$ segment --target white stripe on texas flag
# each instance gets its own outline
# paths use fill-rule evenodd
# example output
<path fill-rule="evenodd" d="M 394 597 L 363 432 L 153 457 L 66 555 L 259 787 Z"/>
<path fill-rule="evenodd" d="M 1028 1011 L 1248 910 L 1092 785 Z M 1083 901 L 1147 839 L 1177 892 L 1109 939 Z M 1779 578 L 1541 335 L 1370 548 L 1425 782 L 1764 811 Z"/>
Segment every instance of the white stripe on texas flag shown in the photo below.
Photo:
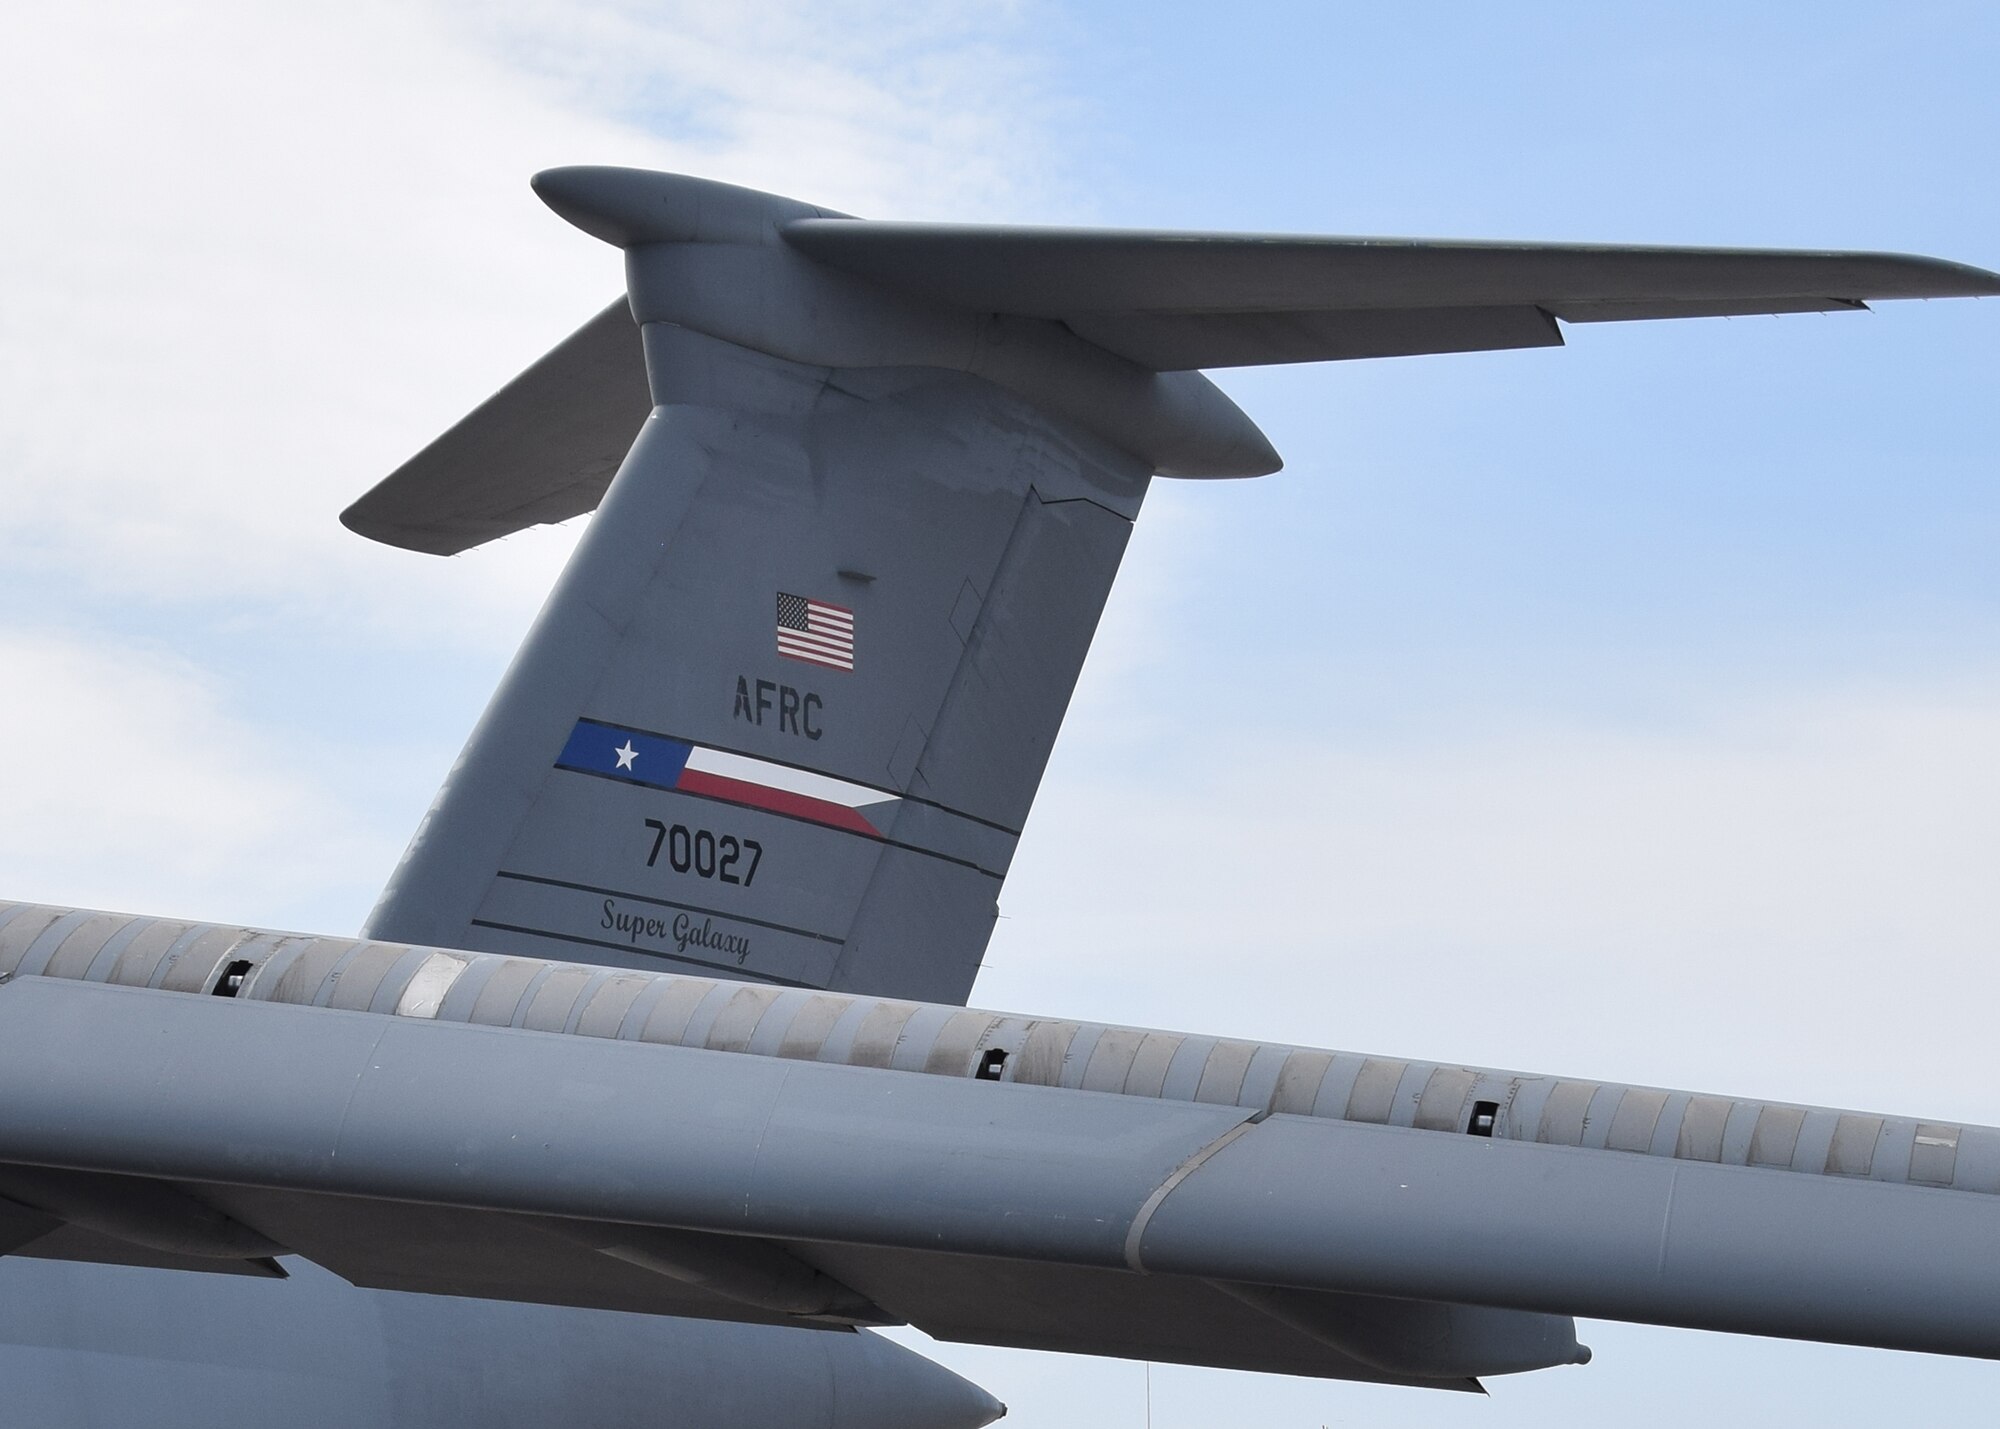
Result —
<path fill-rule="evenodd" d="M 877 836 L 884 832 L 871 818 L 858 812 L 861 806 L 890 803 L 895 797 L 872 788 L 738 754 L 695 746 L 676 786 L 680 790 L 792 814 L 818 822 Z M 870 811 L 878 817 L 885 811 Z"/>

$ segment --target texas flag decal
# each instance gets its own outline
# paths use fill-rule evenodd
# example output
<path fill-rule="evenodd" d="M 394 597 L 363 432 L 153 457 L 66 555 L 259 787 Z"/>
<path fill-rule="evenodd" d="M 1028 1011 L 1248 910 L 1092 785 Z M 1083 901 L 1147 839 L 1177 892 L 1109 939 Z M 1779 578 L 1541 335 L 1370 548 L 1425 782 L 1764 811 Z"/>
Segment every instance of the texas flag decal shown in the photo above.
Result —
<path fill-rule="evenodd" d="M 751 756 L 709 748 L 667 736 L 638 731 L 586 718 L 578 720 L 556 763 L 556 768 L 715 800 L 879 839 L 899 799 L 894 794 Z"/>

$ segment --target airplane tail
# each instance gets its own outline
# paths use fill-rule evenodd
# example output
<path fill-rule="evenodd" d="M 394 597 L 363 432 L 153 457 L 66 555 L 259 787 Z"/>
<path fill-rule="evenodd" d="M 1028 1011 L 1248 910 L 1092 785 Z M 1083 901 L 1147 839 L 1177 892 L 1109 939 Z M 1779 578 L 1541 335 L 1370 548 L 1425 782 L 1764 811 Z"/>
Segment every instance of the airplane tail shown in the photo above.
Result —
<path fill-rule="evenodd" d="M 538 175 L 536 191 L 571 223 L 625 250 L 629 304 L 612 305 L 342 515 L 357 533 L 436 554 L 600 508 L 370 920 L 372 937 L 630 966 L 697 967 L 770 982 L 941 1002 L 965 1000 L 993 925 L 996 898 L 1150 476 L 1256 476 L 1280 465 L 1260 431 L 1195 368 L 1561 345 L 1562 323 L 1858 309 L 1869 299 L 2000 292 L 2000 276 L 1935 260 L 1892 255 L 1070 230 L 867 222 L 725 184 L 625 169 L 571 168 Z"/>
<path fill-rule="evenodd" d="M 567 217 L 604 232 L 606 211 L 652 204 L 651 230 L 615 232 L 631 253 L 631 306 L 641 325 L 649 414 L 633 400 L 639 343 L 616 305 L 342 516 L 353 530 L 417 549 L 452 550 L 595 500 L 590 469 L 619 430 L 639 429 L 577 549 L 369 920 L 369 937 L 622 966 L 709 970 L 767 982 L 963 1003 L 996 919 L 996 899 L 1152 472 L 1152 463 L 979 373 L 938 364 L 936 354 L 868 352 L 883 303 L 850 289 L 845 352 L 800 351 L 794 334 L 739 329 L 793 303 L 771 228 L 799 207 L 718 184 L 589 170 L 582 196 L 540 181 Z M 741 313 L 740 327 L 673 320 L 690 296 Z M 582 405 L 593 436 L 552 461 L 551 434 Z M 1015 368 L 1051 335 L 1011 333 Z"/>

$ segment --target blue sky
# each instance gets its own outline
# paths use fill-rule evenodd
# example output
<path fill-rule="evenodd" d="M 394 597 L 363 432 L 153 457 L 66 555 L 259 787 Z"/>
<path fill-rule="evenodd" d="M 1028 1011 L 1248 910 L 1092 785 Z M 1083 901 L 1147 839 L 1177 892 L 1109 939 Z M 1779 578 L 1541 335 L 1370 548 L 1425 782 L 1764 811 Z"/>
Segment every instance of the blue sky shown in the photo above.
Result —
<path fill-rule="evenodd" d="M 0 61 L 0 136 L 17 220 L 0 237 L 0 463 L 11 499 L 0 505 L 0 879 L 7 896 L 343 931 L 358 924 L 574 536 L 539 532 L 448 563 L 368 547 L 334 524 L 337 510 L 608 298 L 617 260 L 543 211 L 524 179 L 562 161 L 670 166 L 881 216 L 1354 233 L 1891 248 L 1999 267 L 2000 13 L 1984 6 L 1660 7 L 1010 6 L 770 5 L 749 16 L 689 5 L 358 5 L 315 16 L 220 0 L 208 7 L 79 5 L 29 19 Z M 1225 374 L 1289 463 L 1275 478 L 1155 489 L 1023 847 L 978 1000 L 981 1004 L 1998 1122 L 1987 1057 L 2000 923 L 2000 599 L 1994 427 L 2000 304 L 1887 304 L 1879 313 L 1572 329 L 1569 349 Z M 1487 1403 L 1163 1367 L 1154 1371 L 1154 1424 L 1815 1424 L 1910 1412 L 1989 1414 L 1993 1366 L 1592 1324 L 1593 1366 L 1497 1383 Z M 1139 1366 L 939 1346 L 1035 1425 L 1142 1423 Z"/>

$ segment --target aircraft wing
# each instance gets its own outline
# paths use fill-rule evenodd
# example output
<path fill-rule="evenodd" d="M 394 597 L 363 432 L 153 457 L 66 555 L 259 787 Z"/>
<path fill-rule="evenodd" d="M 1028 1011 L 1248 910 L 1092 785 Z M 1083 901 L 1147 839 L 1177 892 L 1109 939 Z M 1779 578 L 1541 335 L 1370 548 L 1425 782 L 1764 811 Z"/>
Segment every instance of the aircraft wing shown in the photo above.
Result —
<path fill-rule="evenodd" d="M 132 1205 L 139 1189 L 216 1214 L 368 1286 L 822 1325 L 907 1321 L 943 1338 L 1464 1389 L 1461 1359 L 1490 1373 L 1578 1359 L 1570 1313 L 2000 1358 L 1999 1200 L 1988 1196 L 1326 1120 L 1213 1105 L 162 991 L 23 976 L 0 988 L 0 1195 L 22 1174 L 83 1177 L 84 1203 Z M 1438 1320 L 1456 1315 L 1461 1337 L 1442 1348 Z"/>

